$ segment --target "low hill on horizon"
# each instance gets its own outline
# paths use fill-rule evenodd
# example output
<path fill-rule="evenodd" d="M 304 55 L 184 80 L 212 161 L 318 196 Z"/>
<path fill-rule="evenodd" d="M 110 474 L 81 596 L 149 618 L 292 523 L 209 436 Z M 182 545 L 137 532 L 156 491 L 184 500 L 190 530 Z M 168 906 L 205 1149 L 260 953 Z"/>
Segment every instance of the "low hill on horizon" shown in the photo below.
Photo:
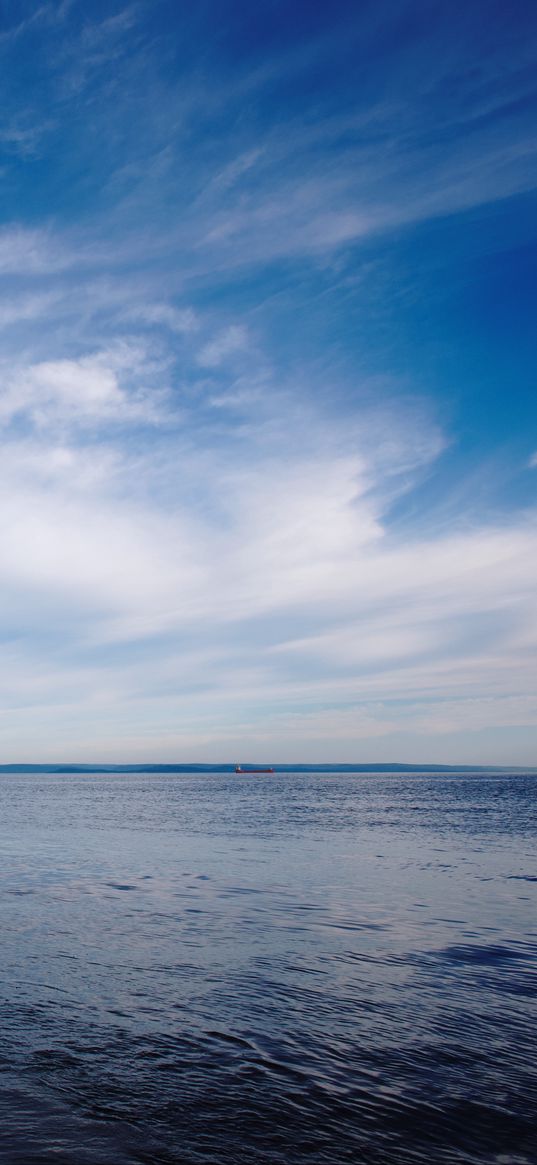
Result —
<path fill-rule="evenodd" d="M 235 764 L 228 763 L 218 764 L 97 764 L 62 763 L 58 764 L 37 764 L 14 763 L 0 765 L 0 772 L 39 773 L 136 773 L 184 773 L 210 774 L 215 772 L 230 773 L 235 772 Z M 333 772 L 348 773 L 439 772 L 443 773 L 458 772 L 530 772 L 537 771 L 536 766 L 500 766 L 463 764 L 455 765 L 431 764 L 393 763 L 357 764 L 276 764 L 274 768 L 276 773 L 328 773 Z M 269 762 L 248 762 L 243 762 L 243 767 L 261 768 Z"/>

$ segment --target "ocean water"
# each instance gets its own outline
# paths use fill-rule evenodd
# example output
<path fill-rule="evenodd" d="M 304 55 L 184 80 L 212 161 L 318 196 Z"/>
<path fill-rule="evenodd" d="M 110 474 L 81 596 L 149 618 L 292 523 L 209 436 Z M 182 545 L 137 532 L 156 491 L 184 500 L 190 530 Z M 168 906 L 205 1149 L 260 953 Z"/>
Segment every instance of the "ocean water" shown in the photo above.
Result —
<path fill-rule="evenodd" d="M 536 971 L 537 967 L 537 775 L 434 774 L 291 774 L 260 777 L 213 774 L 3 774 L 0 779 L 0 1071 L 0 1159 L 4 1165 L 55 1162 L 92 1165 L 196 1163 L 406 1165 L 435 1162 L 528 1165 L 537 1161 Z"/>

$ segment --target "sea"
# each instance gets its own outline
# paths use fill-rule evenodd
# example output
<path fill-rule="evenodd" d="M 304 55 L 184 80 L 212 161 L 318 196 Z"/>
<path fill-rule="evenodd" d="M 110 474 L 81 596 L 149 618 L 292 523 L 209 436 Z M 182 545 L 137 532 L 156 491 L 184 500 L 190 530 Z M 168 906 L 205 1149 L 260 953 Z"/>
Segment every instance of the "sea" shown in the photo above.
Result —
<path fill-rule="evenodd" d="M 217 772 L 39 772 L 0 774 L 0 1159 L 2 1163 L 81 1165 L 423 1165 L 533 1165 L 537 1160 L 537 774 L 518 772 L 280 772 L 263 776 Z"/>

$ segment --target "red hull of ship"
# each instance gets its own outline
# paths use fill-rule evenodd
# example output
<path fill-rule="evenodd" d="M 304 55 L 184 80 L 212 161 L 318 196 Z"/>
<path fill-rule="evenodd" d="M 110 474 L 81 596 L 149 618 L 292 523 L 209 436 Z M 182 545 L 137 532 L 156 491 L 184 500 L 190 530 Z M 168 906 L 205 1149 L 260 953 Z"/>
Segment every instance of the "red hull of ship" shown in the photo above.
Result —
<path fill-rule="evenodd" d="M 239 774 L 244 773 L 274 773 L 274 768 L 243 768 L 240 766 L 235 767 L 235 772 Z"/>

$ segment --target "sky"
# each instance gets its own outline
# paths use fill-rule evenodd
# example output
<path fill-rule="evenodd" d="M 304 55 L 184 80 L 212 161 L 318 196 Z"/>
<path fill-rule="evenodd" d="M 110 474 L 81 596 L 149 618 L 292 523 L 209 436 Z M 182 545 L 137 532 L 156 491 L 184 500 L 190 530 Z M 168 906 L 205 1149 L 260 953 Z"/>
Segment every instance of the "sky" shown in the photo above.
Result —
<path fill-rule="evenodd" d="M 4 0 L 0 5 L 0 760 L 9 762 L 417 762 L 537 765 L 537 437 L 535 379 L 537 208 L 537 6 L 528 2 L 397 0 L 321 3 L 147 0 Z"/>

